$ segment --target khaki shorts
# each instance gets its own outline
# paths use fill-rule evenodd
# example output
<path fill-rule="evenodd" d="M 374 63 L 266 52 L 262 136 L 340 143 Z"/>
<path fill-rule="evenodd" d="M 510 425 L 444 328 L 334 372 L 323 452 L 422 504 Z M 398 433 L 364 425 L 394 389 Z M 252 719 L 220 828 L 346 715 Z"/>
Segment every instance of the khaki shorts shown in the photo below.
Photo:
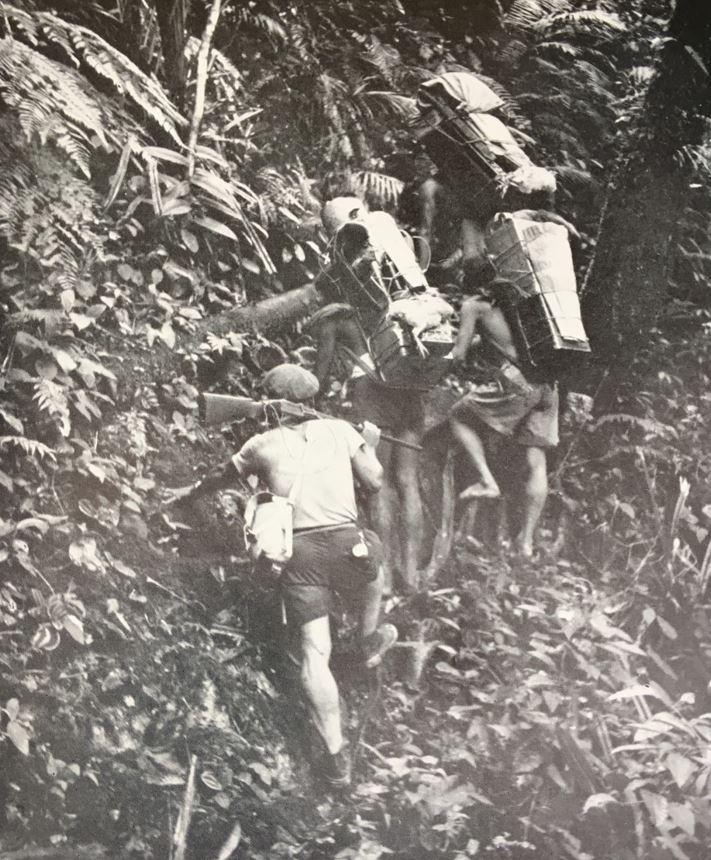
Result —
<path fill-rule="evenodd" d="M 504 382 L 499 393 L 488 395 L 473 391 L 461 398 L 452 408 L 451 416 L 465 424 L 483 423 L 495 431 L 526 447 L 554 448 L 559 443 L 558 422 L 559 401 L 557 387 L 548 383 L 528 383 L 524 386 L 507 386 Z"/>
<path fill-rule="evenodd" d="M 423 431 L 425 415 L 423 392 L 414 389 L 394 388 L 379 384 L 366 376 L 349 381 L 348 390 L 352 405 L 352 419 L 357 422 L 369 421 L 381 429 L 392 431 L 396 433 L 406 430 Z"/>
<path fill-rule="evenodd" d="M 383 557 L 382 546 L 376 534 L 353 524 L 347 524 L 342 528 L 296 532 L 293 539 L 293 555 L 281 574 L 280 584 L 288 623 L 298 628 L 313 620 L 329 615 L 334 607 L 334 591 L 343 594 L 348 602 L 359 602 L 365 586 L 376 578 Z M 364 558 L 356 558 L 351 551 L 363 538 L 368 548 L 368 555 Z"/>

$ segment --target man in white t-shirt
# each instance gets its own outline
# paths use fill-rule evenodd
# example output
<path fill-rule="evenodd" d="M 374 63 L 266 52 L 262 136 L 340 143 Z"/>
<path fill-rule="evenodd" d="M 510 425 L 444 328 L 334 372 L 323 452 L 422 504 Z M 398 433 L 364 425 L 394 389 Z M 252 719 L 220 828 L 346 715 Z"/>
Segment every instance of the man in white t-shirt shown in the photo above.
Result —
<path fill-rule="evenodd" d="M 294 499 L 294 528 L 293 555 L 281 573 L 280 585 L 289 624 L 299 633 L 302 686 L 311 707 L 313 721 L 327 748 L 323 763 L 323 776 L 332 787 L 346 787 L 350 781 L 350 761 L 341 728 L 338 689 L 329 665 L 331 646 L 329 617 L 335 590 L 359 605 L 363 656 L 366 667 L 376 666 L 397 638 L 397 631 L 390 623 L 378 626 L 383 586 L 381 543 L 375 534 L 359 526 L 355 484 L 365 493 L 376 493 L 380 488 L 383 473 L 374 451 L 380 436 L 378 428 L 366 423 L 360 433 L 344 420 L 324 419 L 281 419 L 279 424 L 251 438 L 223 468 L 189 488 L 173 491 L 172 501 L 189 499 L 234 484 L 238 479 L 254 475 L 274 494 L 288 497 L 295 480 L 301 481 Z M 318 379 L 303 368 L 284 364 L 273 369 L 265 375 L 264 386 L 267 395 L 298 402 L 308 401 L 318 392 Z"/>

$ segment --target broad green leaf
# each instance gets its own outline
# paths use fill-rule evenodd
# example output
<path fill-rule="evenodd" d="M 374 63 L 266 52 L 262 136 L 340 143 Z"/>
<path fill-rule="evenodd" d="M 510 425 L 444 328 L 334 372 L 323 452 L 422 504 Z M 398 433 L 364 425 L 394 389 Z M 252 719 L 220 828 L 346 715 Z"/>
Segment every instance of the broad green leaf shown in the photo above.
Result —
<path fill-rule="evenodd" d="M 166 321 L 162 326 L 159 332 L 160 339 L 171 349 L 175 348 L 176 338 L 176 334 L 170 322 Z"/>
<path fill-rule="evenodd" d="M 691 808 L 686 804 L 671 802 L 668 806 L 668 815 L 674 825 L 690 836 L 694 835 L 696 823 L 695 815 Z"/>
<path fill-rule="evenodd" d="M 178 200 L 164 205 L 162 214 L 164 217 L 169 216 L 175 216 L 187 214 L 191 212 L 191 204 L 182 200 Z"/>
<path fill-rule="evenodd" d="M 24 427 L 22 421 L 13 414 L 0 406 L 0 416 L 16 433 L 20 434 L 24 433 Z"/>
<path fill-rule="evenodd" d="M 672 640 L 677 640 L 677 632 L 674 627 L 658 614 L 657 613 L 656 619 L 657 623 L 664 634 L 668 638 Z"/>
<path fill-rule="evenodd" d="M 237 242 L 239 241 L 237 236 L 232 229 L 208 216 L 202 216 L 194 219 L 194 223 L 216 234 L 234 241 Z"/>
<path fill-rule="evenodd" d="M 187 166 L 188 160 L 186 156 L 178 152 L 163 147 L 153 146 L 143 147 L 140 155 L 145 159 L 155 159 L 161 161 L 165 161 L 183 166 Z"/>
<path fill-rule="evenodd" d="M 8 737 L 17 749 L 24 755 L 29 755 L 29 735 L 25 728 L 15 721 L 11 721 L 8 725 L 6 731 Z"/>
<path fill-rule="evenodd" d="M 19 713 L 20 707 L 19 700 L 16 698 L 12 698 L 7 701 L 4 709 L 10 721 L 14 721 L 17 717 Z"/>
<path fill-rule="evenodd" d="M 31 643 L 32 648 L 40 650 L 53 650 L 60 644 L 60 636 L 57 630 L 47 624 L 41 624 L 38 628 L 32 638 Z"/>
<path fill-rule="evenodd" d="M 258 264 L 249 258 L 243 257 L 240 262 L 243 268 L 255 274 L 259 275 L 262 272 Z"/>
<path fill-rule="evenodd" d="M 597 793 L 599 794 L 594 794 L 588 797 L 583 807 L 583 814 L 585 814 L 588 810 L 593 809 L 601 808 L 610 803 L 618 803 L 619 801 L 612 795 L 605 793 Z"/>
<path fill-rule="evenodd" d="M 76 299 L 75 293 L 73 289 L 68 289 L 62 291 L 60 299 L 63 309 L 68 312 L 71 311 L 75 303 Z"/>
<path fill-rule="evenodd" d="M 16 533 L 32 528 L 36 529 L 43 537 L 49 529 L 49 524 L 43 519 L 35 517 L 30 517 L 19 521 L 16 525 L 15 529 Z"/>
<path fill-rule="evenodd" d="M 86 640 L 82 623 L 80 619 L 73 615 L 69 614 L 64 617 L 62 624 L 64 628 L 74 640 L 80 644 L 86 644 Z"/>
<path fill-rule="evenodd" d="M 671 700 L 661 687 L 655 684 L 648 684 L 644 685 L 636 685 L 629 687 L 610 695 L 608 701 L 614 701 L 639 697 L 651 697 L 659 699 L 670 708 L 673 706 Z"/>
<path fill-rule="evenodd" d="M 80 332 L 93 324 L 95 320 L 85 314 L 74 313 L 70 313 L 70 318 L 72 322 Z"/>
<path fill-rule="evenodd" d="M 201 781 L 209 788 L 215 791 L 221 791 L 223 787 L 222 785 L 213 772 L 209 770 L 206 770 L 201 773 Z"/>
<path fill-rule="evenodd" d="M 62 370 L 67 373 L 71 372 L 77 367 L 77 363 L 73 357 L 67 352 L 61 349 L 53 349 L 52 354 Z"/>
<path fill-rule="evenodd" d="M 197 254 L 199 250 L 199 244 L 195 235 L 183 227 L 180 232 L 183 243 L 193 254 Z"/>
<path fill-rule="evenodd" d="M 684 785 L 692 775 L 697 770 L 697 766 L 694 762 L 677 752 L 672 752 L 666 757 L 665 764 L 677 784 L 679 788 L 683 788 Z"/>

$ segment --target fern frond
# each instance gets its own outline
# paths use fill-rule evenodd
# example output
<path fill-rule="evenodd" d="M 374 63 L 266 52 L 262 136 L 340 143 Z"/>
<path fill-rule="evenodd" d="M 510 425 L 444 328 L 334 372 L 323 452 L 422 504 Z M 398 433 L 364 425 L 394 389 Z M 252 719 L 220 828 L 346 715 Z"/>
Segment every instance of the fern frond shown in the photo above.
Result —
<path fill-rule="evenodd" d="M 287 32 L 280 22 L 274 17 L 263 13 L 255 13 L 252 9 L 250 4 L 243 4 L 238 7 L 237 14 L 238 23 L 243 26 L 247 26 L 260 31 L 266 34 L 271 38 L 279 42 L 283 43 L 288 40 L 288 36 Z"/>
<path fill-rule="evenodd" d="M 516 29 L 529 30 L 534 28 L 544 17 L 571 11 L 574 5 L 568 0 L 514 0 L 502 20 L 502 24 L 505 29 Z"/>
<path fill-rule="evenodd" d="M 582 49 L 567 42 L 561 41 L 547 41 L 538 46 L 539 53 L 544 56 L 549 55 L 553 58 L 561 58 L 574 61 L 580 57 Z"/>
<path fill-rule="evenodd" d="M 41 410 L 47 412 L 50 416 L 58 421 L 60 431 L 64 436 L 68 436 L 70 431 L 69 405 L 64 387 L 47 379 L 42 379 L 35 387 L 34 399 Z"/>
<path fill-rule="evenodd" d="M 8 3 L 0 2 L 0 32 L 23 43 L 36 53 L 44 52 L 54 57 L 58 52 L 78 70 L 103 81 L 114 94 L 125 99 L 149 118 L 177 143 L 181 141 L 178 129 L 187 125 L 187 121 L 172 104 L 157 80 L 145 74 L 123 54 L 88 28 L 66 21 L 48 12 L 27 12 Z M 52 61 L 58 70 L 68 70 L 62 63 Z M 82 80 L 81 90 L 86 88 L 86 81 Z M 99 140 L 103 139 L 103 132 L 99 132 Z"/>
<path fill-rule="evenodd" d="M 711 175 L 711 146 L 707 143 L 699 145 L 686 145 L 677 150 L 673 156 L 674 163 L 681 170 L 693 175 L 697 178 L 707 181 Z"/>
<path fill-rule="evenodd" d="M 678 431 L 673 427 L 655 420 L 625 413 L 615 413 L 600 417 L 593 426 L 594 431 L 605 425 L 610 424 L 623 424 L 627 429 L 636 430 L 640 430 L 649 435 L 670 438 L 678 438 Z"/>
<path fill-rule="evenodd" d="M 55 453 L 50 447 L 45 444 L 33 439 L 29 439 L 23 436 L 5 435 L 7 436 L 0 436 L 0 450 L 10 448 L 14 448 L 19 449 L 29 457 L 41 459 L 45 457 L 55 460 Z"/>
<path fill-rule="evenodd" d="M 55 327 L 61 320 L 64 314 L 60 311 L 51 309 L 24 309 L 10 315 L 8 320 L 11 325 L 18 325 L 29 322 L 42 324 L 51 327 Z"/>
<path fill-rule="evenodd" d="M 536 22 L 531 29 L 549 39 L 565 36 L 587 36 L 599 40 L 609 40 L 627 31 L 627 27 L 617 14 L 596 10 L 581 10 L 569 12 L 561 12 L 550 15 Z"/>

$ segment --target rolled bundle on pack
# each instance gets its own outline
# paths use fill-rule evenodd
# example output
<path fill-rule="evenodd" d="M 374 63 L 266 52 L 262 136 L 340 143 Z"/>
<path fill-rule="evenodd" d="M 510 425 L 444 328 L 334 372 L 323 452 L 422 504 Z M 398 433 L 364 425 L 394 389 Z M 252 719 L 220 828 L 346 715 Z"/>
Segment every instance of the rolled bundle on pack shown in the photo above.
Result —
<path fill-rule="evenodd" d="M 421 110 L 425 110 L 434 102 L 445 100 L 454 108 L 461 107 L 468 111 L 483 112 L 490 112 L 502 107 L 504 102 L 490 87 L 474 74 L 469 72 L 446 72 L 423 83 L 418 90 L 418 106 Z"/>
<path fill-rule="evenodd" d="M 445 178 L 467 203 L 468 216 L 483 225 L 497 211 L 503 209 L 506 192 L 514 190 L 521 194 L 550 193 L 555 190 L 555 178 L 550 172 L 535 165 L 504 122 L 490 113 L 503 105 L 502 100 L 474 75 L 463 73 L 448 73 L 421 84 L 418 96 L 420 115 L 413 125 L 413 133 Z"/>

